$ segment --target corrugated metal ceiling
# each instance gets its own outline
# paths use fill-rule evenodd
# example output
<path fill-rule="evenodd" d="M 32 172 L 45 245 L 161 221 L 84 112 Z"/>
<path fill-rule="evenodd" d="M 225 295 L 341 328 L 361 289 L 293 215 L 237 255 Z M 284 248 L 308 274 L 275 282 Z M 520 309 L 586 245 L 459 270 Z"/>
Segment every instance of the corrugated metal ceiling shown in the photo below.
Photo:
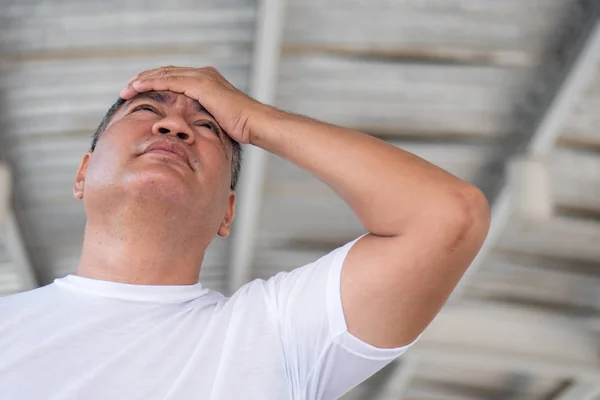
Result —
<path fill-rule="evenodd" d="M 365 131 L 411 151 L 471 181 L 503 138 L 516 130 L 514 117 L 539 66 L 556 56 L 548 50 L 571 0 L 412 0 L 344 1 L 288 0 L 276 104 L 285 109 Z M 239 88 L 248 90 L 257 9 L 255 1 L 113 1 L 27 1 L 1 3 L 0 46 L 3 55 L 0 74 L 2 143 L 14 169 L 19 219 L 33 262 L 45 284 L 76 269 L 85 217 L 81 203 L 72 198 L 72 181 L 79 161 L 97 124 L 129 77 L 141 70 L 162 65 L 214 65 Z M 597 318 L 600 305 L 599 281 L 600 195 L 599 127 L 600 72 L 564 128 L 559 145 L 547 160 L 558 214 L 540 226 L 513 218 L 485 265 L 468 284 L 465 296 L 472 301 Z M 323 183 L 281 159 L 270 156 L 262 207 L 253 276 L 264 278 L 312 261 L 362 232 L 362 227 L 347 207 Z M 512 367 L 500 368 L 438 365 L 426 360 L 417 369 L 405 399 L 467 399 L 512 398 L 542 400 L 559 387 L 562 379 L 528 373 L 523 385 Z M 228 278 L 229 240 L 216 239 L 206 256 L 200 280 L 213 289 L 225 290 Z M 0 239 L 0 294 L 19 290 L 17 277 Z M 374 380 L 366 383 L 347 398 L 362 398 L 373 393 Z M 514 397 L 497 397 L 509 387 L 517 387 Z"/>

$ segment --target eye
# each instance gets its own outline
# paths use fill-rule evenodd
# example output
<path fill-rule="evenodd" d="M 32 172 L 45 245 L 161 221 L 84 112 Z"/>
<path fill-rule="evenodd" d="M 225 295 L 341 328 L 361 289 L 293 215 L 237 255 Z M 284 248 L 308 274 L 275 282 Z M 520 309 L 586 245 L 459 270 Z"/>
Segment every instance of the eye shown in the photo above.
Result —
<path fill-rule="evenodd" d="M 143 104 L 136 107 L 131 110 L 131 113 L 142 110 L 149 111 L 156 114 L 160 114 L 157 109 L 151 106 L 146 104 Z"/>
<path fill-rule="evenodd" d="M 208 122 L 206 122 L 202 121 L 204 122 L 199 122 L 195 124 L 195 125 L 199 127 L 206 128 L 216 133 L 218 133 L 218 130 L 214 123 Z"/>

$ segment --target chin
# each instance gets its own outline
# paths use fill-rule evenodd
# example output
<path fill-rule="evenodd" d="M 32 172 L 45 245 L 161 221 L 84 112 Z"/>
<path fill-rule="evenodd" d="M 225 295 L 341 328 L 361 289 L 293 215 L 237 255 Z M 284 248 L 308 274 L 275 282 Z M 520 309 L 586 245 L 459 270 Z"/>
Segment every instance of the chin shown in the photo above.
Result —
<path fill-rule="evenodd" d="M 124 192 L 131 194 L 132 198 L 151 201 L 154 200 L 158 203 L 167 203 L 173 206 L 186 207 L 191 207 L 194 202 L 195 196 L 190 180 L 185 178 L 179 171 L 176 171 L 169 167 L 162 167 L 160 168 L 147 168 L 142 171 L 137 171 L 126 175 L 122 183 Z"/>

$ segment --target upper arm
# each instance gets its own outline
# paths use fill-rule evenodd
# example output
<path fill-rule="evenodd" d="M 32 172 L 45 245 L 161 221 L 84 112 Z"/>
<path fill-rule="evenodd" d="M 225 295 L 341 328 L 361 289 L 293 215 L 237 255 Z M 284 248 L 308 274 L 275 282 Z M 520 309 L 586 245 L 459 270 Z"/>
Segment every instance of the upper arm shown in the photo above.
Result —
<path fill-rule="evenodd" d="M 341 294 L 344 313 L 349 332 L 358 338 L 376 347 L 388 348 L 402 346 L 413 342 L 436 315 L 481 247 L 489 226 L 489 210 L 485 198 L 477 189 L 473 188 L 457 194 L 457 199 L 451 198 L 435 210 L 421 209 L 422 215 L 410 226 L 406 227 L 402 235 L 391 237 L 368 235 L 359 240 L 350 250 L 344 262 L 341 281 Z"/>
<path fill-rule="evenodd" d="M 343 263 L 349 251 L 357 241 L 352 241 L 328 254 L 312 263 L 296 269 L 288 273 L 281 273 L 264 283 L 265 294 L 272 309 L 278 326 L 286 372 L 295 398 L 325 399 L 337 398 L 382 368 L 405 351 L 406 347 L 390 349 L 376 348 L 356 338 L 348 332 L 340 294 L 340 278 Z"/>

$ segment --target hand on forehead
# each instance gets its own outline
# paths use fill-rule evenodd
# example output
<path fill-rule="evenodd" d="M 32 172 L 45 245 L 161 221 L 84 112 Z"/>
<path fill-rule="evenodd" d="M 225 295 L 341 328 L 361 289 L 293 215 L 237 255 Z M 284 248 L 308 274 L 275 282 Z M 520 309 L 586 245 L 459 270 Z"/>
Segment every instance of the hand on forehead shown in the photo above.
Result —
<path fill-rule="evenodd" d="M 126 87 L 121 90 L 120 97 L 126 100 L 128 100 L 140 93 L 151 91 L 169 91 L 174 93 L 183 94 L 197 101 L 198 97 L 186 89 L 181 78 L 192 77 L 196 74 L 199 69 L 182 67 L 167 66 L 141 72 L 130 79 Z M 189 84 L 187 81 L 185 84 Z"/>

